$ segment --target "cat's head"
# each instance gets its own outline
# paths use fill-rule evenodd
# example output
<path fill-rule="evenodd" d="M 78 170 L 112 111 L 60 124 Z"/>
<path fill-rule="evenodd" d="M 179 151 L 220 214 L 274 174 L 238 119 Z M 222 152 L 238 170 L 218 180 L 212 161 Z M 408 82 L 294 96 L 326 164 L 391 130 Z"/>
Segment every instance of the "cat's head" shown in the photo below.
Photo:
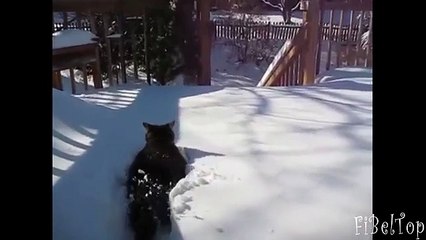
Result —
<path fill-rule="evenodd" d="M 172 121 L 172 122 L 162 125 L 154 125 L 144 122 L 143 123 L 144 128 L 146 129 L 146 133 L 145 138 L 147 143 L 152 143 L 169 144 L 174 143 L 174 140 L 175 136 L 173 131 L 173 127 L 176 121 Z"/>

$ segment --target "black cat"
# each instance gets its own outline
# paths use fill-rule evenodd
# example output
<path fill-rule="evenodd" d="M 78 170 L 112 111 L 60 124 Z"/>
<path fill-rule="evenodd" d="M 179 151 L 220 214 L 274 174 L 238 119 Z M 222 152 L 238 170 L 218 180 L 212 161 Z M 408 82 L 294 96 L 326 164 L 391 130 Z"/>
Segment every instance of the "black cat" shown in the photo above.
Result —
<path fill-rule="evenodd" d="M 169 201 L 169 192 L 176 184 L 180 179 L 185 177 L 185 172 L 186 162 L 176 146 L 174 141 L 175 136 L 173 131 L 174 121 L 164 125 L 153 125 L 146 123 L 142 123 L 146 130 L 146 145 L 137 155 L 128 172 L 127 189 L 127 195 L 129 199 L 129 216 L 130 224 L 134 232 L 134 240 L 153 240 L 159 227 L 169 235 L 171 229 L 170 208 Z"/>

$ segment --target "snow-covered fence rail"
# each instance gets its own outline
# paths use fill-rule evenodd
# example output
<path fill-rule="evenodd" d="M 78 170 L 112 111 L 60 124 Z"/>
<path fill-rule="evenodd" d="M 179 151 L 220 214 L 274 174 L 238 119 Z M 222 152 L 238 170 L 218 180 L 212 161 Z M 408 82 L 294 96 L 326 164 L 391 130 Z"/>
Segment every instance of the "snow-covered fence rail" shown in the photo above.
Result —
<path fill-rule="evenodd" d="M 261 22 L 245 23 L 241 22 L 231 23 L 227 21 L 221 20 L 213 20 L 214 36 L 215 39 L 249 39 L 247 40 L 256 39 L 260 39 L 265 40 L 269 39 L 280 40 L 292 39 L 295 35 L 300 27 L 299 25 L 285 25 L 281 22 Z"/>
<path fill-rule="evenodd" d="M 287 25 L 282 22 L 262 22 L 246 23 L 238 22 L 232 23 L 222 20 L 213 21 L 214 37 L 216 39 L 226 39 L 241 40 L 246 39 L 250 40 L 254 39 L 265 40 L 286 40 L 293 39 L 301 26 L 297 24 L 295 25 Z M 321 35 L 322 40 L 329 40 L 339 42 L 343 42 L 348 40 L 348 38 L 352 41 L 356 41 L 359 36 L 358 31 L 358 26 L 338 25 L 334 23 L 331 27 L 329 23 L 325 23 L 322 28 Z"/>
<path fill-rule="evenodd" d="M 91 29 L 90 22 L 88 21 L 81 21 L 81 23 L 73 22 L 68 22 L 67 25 L 66 29 L 79 29 L 87 31 L 90 31 Z M 62 22 L 58 22 L 53 24 L 53 30 L 54 32 L 59 31 L 64 29 L 64 25 Z"/>

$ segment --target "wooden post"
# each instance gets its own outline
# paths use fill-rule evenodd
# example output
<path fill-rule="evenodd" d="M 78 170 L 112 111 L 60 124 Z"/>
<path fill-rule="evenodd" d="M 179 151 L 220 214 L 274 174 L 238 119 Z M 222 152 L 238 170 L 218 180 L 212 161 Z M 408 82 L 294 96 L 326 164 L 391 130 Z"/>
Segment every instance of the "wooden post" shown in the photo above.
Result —
<path fill-rule="evenodd" d="M 144 8 L 143 13 L 143 27 L 144 27 L 143 31 L 144 37 L 144 48 L 145 52 L 144 59 L 146 68 L 145 70 L 146 72 L 147 82 L 150 86 L 151 84 L 151 74 L 150 61 L 148 47 L 148 17 L 147 13 L 146 8 Z"/>
<path fill-rule="evenodd" d="M 97 35 L 96 22 L 96 17 L 93 12 L 89 12 L 89 19 L 91 31 L 93 34 Z"/>
<path fill-rule="evenodd" d="M 68 13 L 66 12 L 62 12 L 63 18 L 63 29 L 68 29 Z"/>
<path fill-rule="evenodd" d="M 112 61 L 111 44 L 111 40 L 112 39 L 108 38 L 109 24 L 109 13 L 104 13 L 103 16 L 104 37 L 106 45 L 107 57 L 107 72 L 108 76 L 107 76 L 111 87 L 112 85 L 113 87 L 113 82 L 112 65 Z"/>
<path fill-rule="evenodd" d="M 88 90 L 88 86 L 87 71 L 87 65 L 85 64 L 83 65 L 82 66 L 82 70 L 83 76 L 84 86 L 85 90 Z"/>
<path fill-rule="evenodd" d="M 95 49 L 96 60 L 95 63 L 92 64 L 93 72 L 93 77 L 94 87 L 97 88 L 103 88 L 102 78 L 101 74 L 100 61 L 100 51 L 98 45 Z"/>
<path fill-rule="evenodd" d="M 365 67 L 372 67 L 372 47 L 371 47 L 373 39 L 373 15 L 371 10 L 370 14 L 369 29 L 368 42 L 366 52 L 366 58 Z"/>
<path fill-rule="evenodd" d="M 270 35 L 272 35 L 272 30 L 271 32 L 272 28 L 271 30 L 272 26 L 271 28 L 271 22 L 268 22 L 267 29 L 267 39 L 270 40 L 268 39 L 272 39 L 274 38 Z"/>
<path fill-rule="evenodd" d="M 82 28 L 81 19 L 81 14 L 78 12 L 76 12 L 76 23 L 77 29 L 81 29 Z"/>
<path fill-rule="evenodd" d="M 127 83 L 126 66 L 124 56 L 124 42 L 123 44 L 124 34 L 123 28 L 124 20 L 124 16 L 122 12 L 120 12 L 117 17 L 118 31 L 120 35 L 119 41 L 119 45 L 120 65 L 121 75 L 122 81 L 123 83 Z M 117 85 L 118 83 L 118 77 L 117 79 Z"/>
<path fill-rule="evenodd" d="M 198 85 L 211 85 L 211 69 L 210 63 L 211 45 L 210 41 L 211 41 L 209 32 L 210 14 L 210 0 L 198 0 L 198 4 L 200 11 L 200 18 L 198 32 L 199 30 L 200 44 L 200 58 L 201 72 L 198 79 Z"/>
<path fill-rule="evenodd" d="M 132 51 L 134 53 L 136 53 L 136 30 L 135 30 L 137 26 L 136 18 L 133 23 L 131 35 Z M 137 81 L 138 77 L 138 63 L 136 55 L 137 54 L 133 54 L 133 59 L 134 73 L 134 77 Z"/>
<path fill-rule="evenodd" d="M 308 24 L 307 29 L 307 42 L 308 40 L 306 52 L 304 59 L 303 78 L 303 85 L 310 85 L 314 83 L 316 66 L 315 61 L 316 55 L 316 48 L 318 44 L 318 36 L 320 27 L 319 24 L 319 0 L 311 0 L 309 3 L 306 18 Z"/>
<path fill-rule="evenodd" d="M 303 11 L 302 14 L 302 23 L 303 23 L 307 22 L 308 18 L 307 20 L 308 16 L 308 11 Z"/>
<path fill-rule="evenodd" d="M 323 5 L 323 1 L 320 1 L 320 5 L 319 12 L 320 10 L 319 19 L 319 29 L 317 38 L 318 38 L 317 50 L 316 63 L 316 70 L 315 75 L 319 74 L 320 70 L 321 59 L 322 55 L 322 42 L 323 23 L 324 13 L 322 3 Z"/>
<path fill-rule="evenodd" d="M 332 35 L 333 29 L 333 25 L 334 13 L 334 9 L 330 10 L 329 28 L 328 37 L 327 41 L 328 41 L 327 57 L 326 64 L 326 70 L 328 70 L 330 69 L 331 59 L 332 48 L 333 34 Z"/>
<path fill-rule="evenodd" d="M 296 85 L 302 85 L 303 75 L 303 70 L 302 72 L 303 64 L 303 57 L 302 57 L 304 54 L 303 49 L 301 53 L 298 57 L 297 64 L 298 65 L 297 72 L 297 80 Z"/>
<path fill-rule="evenodd" d="M 343 50 L 342 52 L 343 45 L 342 47 L 343 39 L 343 24 L 344 10 L 341 10 L 340 15 L 338 32 L 337 37 L 337 54 L 336 67 L 340 67 L 342 63 L 342 56 Z"/>
<path fill-rule="evenodd" d="M 52 76 L 52 82 L 53 88 L 55 88 L 62 91 L 63 90 L 61 78 L 61 74 L 59 70 L 57 71 L 53 71 Z"/>
<path fill-rule="evenodd" d="M 347 57 L 347 66 L 353 66 L 354 64 L 352 60 L 353 60 L 353 56 L 357 57 L 356 54 L 353 54 L 353 43 L 352 39 L 353 23 L 354 18 L 355 14 L 354 15 L 354 10 L 351 10 L 350 13 L 350 20 L 348 34 L 346 43 L 347 43 L 346 55 Z"/>
<path fill-rule="evenodd" d="M 75 94 L 76 93 L 75 78 L 74 73 L 74 69 L 72 68 L 69 69 L 70 73 L 70 78 L 71 84 L 72 94 Z"/>
<path fill-rule="evenodd" d="M 52 33 L 55 32 L 55 19 L 53 14 L 52 17 Z"/>
<path fill-rule="evenodd" d="M 361 11 L 360 14 L 359 22 L 358 23 L 358 27 L 356 47 L 356 55 L 359 56 L 360 51 L 362 51 L 361 46 L 361 40 L 362 36 L 363 24 L 364 11 Z M 355 60 L 355 66 L 358 66 L 359 64 L 359 58 L 357 57 Z"/>

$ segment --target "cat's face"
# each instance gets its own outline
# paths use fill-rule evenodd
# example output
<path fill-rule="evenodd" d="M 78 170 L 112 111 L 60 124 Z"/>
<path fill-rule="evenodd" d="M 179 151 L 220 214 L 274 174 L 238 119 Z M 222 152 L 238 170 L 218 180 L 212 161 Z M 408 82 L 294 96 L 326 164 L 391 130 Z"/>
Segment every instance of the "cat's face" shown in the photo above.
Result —
<path fill-rule="evenodd" d="M 145 136 L 146 142 L 150 142 L 150 143 L 154 142 L 159 143 L 174 143 L 174 140 L 175 136 L 172 128 L 174 127 L 175 121 L 162 125 L 154 125 L 144 122 L 143 125 L 144 126 L 146 130 L 146 134 Z"/>

